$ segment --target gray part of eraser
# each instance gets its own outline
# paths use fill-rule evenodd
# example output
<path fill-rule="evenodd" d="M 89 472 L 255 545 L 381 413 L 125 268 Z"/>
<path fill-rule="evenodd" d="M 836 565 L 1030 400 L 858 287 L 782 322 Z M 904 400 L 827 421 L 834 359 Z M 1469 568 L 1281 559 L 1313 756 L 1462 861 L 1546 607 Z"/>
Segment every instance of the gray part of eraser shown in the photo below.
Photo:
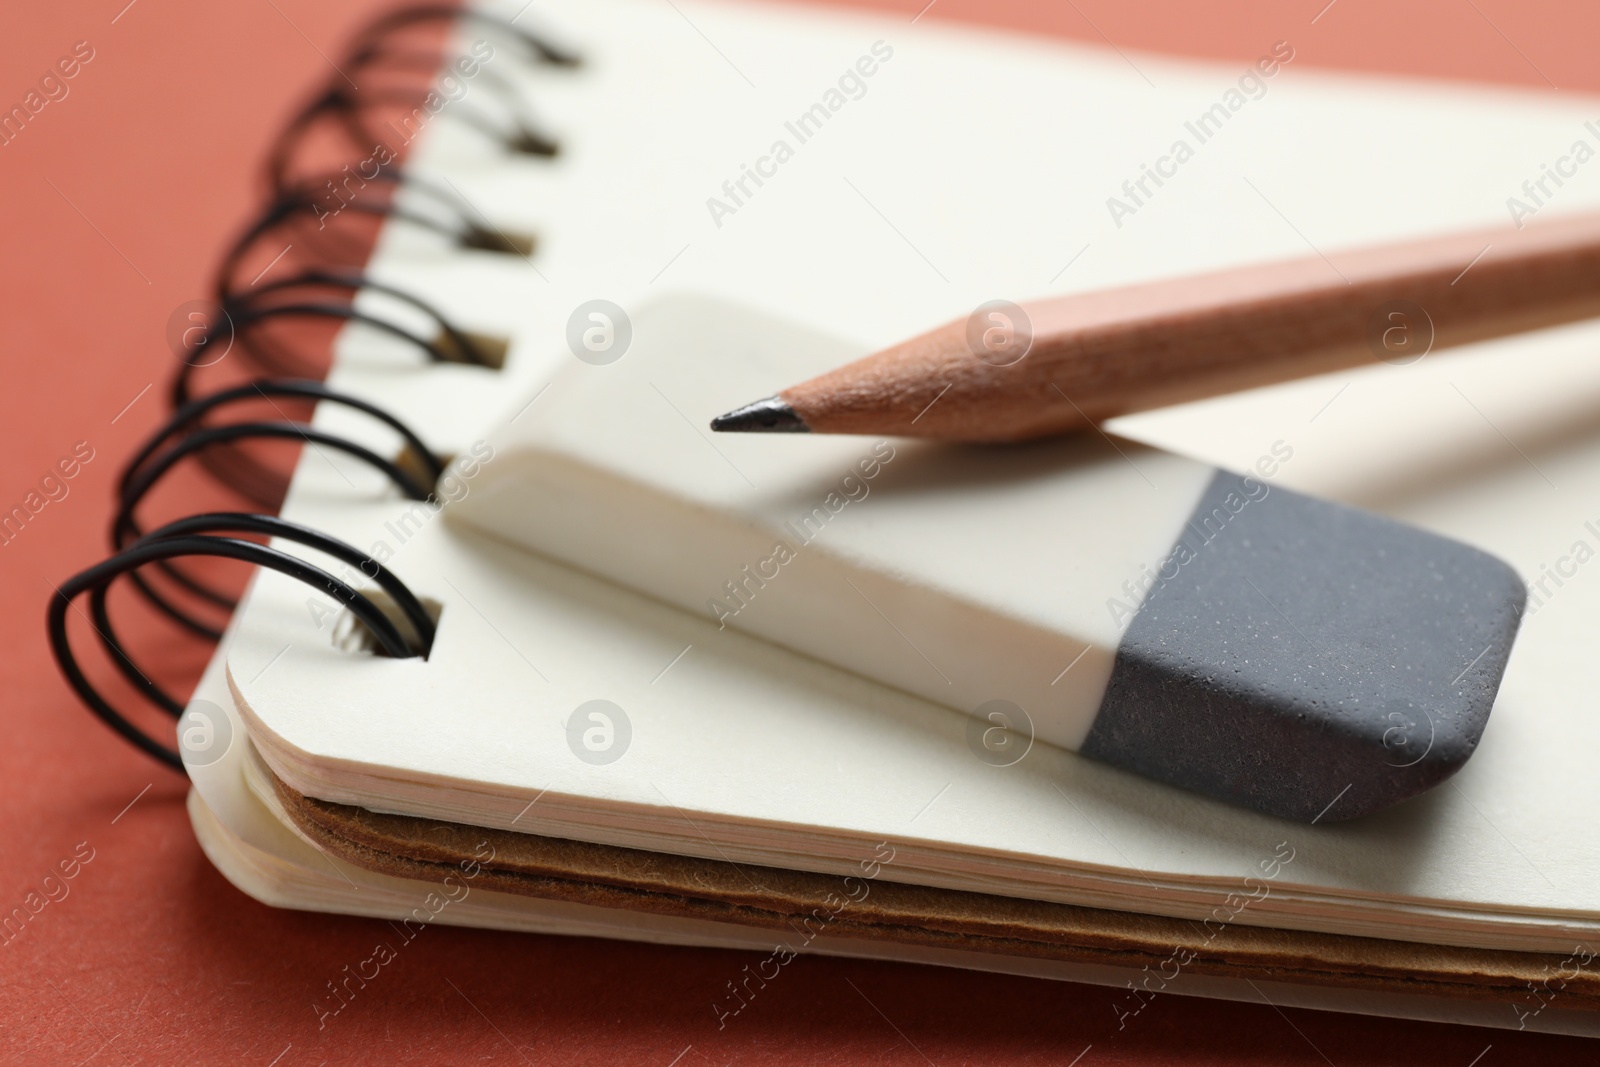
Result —
<path fill-rule="evenodd" d="M 1148 776 L 1285 818 L 1315 822 L 1342 820 L 1378 811 L 1432 788 L 1460 769 L 1475 749 L 1487 721 L 1521 617 L 1526 588 L 1510 566 L 1485 551 L 1372 514 L 1270 486 L 1256 479 L 1219 471 L 1163 565 L 1119 644 L 1108 687 L 1082 753 Z"/>

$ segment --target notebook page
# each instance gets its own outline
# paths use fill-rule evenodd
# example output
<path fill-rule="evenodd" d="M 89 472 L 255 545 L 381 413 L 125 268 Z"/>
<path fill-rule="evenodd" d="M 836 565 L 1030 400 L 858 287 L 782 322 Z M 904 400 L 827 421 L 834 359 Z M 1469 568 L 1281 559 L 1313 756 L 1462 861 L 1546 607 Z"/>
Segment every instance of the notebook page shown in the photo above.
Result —
<path fill-rule="evenodd" d="M 687 13 L 759 86 L 751 92 L 671 10 L 602 2 L 560 16 L 597 61 L 579 78 L 529 77 L 529 89 L 571 148 L 557 168 L 510 165 L 450 148 L 444 118 L 418 156 L 505 224 L 535 225 L 547 242 L 535 267 L 440 255 L 391 230 L 374 263 L 375 274 L 425 288 L 471 327 L 497 322 L 518 336 L 507 371 L 495 377 L 452 367 L 420 373 L 354 330 L 346 335 L 335 382 L 407 414 L 439 447 L 465 452 L 496 414 L 521 409 L 560 359 L 570 311 L 596 296 L 639 307 L 662 281 L 828 327 L 867 350 L 1003 292 L 1063 291 L 1305 250 L 1289 216 L 1312 241 L 1349 243 L 1495 219 L 1526 163 L 1582 131 L 1581 108 L 1524 95 L 1365 82 L 1287 69 L 1230 135 L 1118 230 L 1103 216 L 1105 195 L 1239 77 L 1235 70 L 1135 57 L 1154 89 L 1114 55 L 963 30 L 759 8 L 682 5 Z M 439 647 L 428 665 L 348 658 L 316 625 L 301 590 L 263 575 L 246 605 L 229 671 L 270 764 L 298 789 L 331 799 L 705 855 L 843 870 L 862 840 L 895 836 L 907 863 L 888 877 L 1201 916 L 1286 839 L 1285 826 L 1041 748 L 1010 769 L 981 764 L 966 746 L 964 717 L 825 668 L 501 546 L 414 519 L 365 472 L 308 454 L 285 513 L 365 546 L 388 540 L 399 574 L 447 604 Z M 1535 720 L 1505 712 L 1525 655 L 1518 654 L 1488 740 L 1459 785 L 1362 826 L 1296 830 L 1297 856 L 1272 896 L 1236 919 L 1376 933 L 1404 914 L 1408 936 L 1559 949 L 1594 923 L 1593 873 L 1552 814 L 1586 807 L 1578 747 L 1543 752 L 1536 772 L 1511 755 L 1537 750 Z M 704 201 L 758 146 L 892 28 L 898 51 L 874 79 L 904 73 L 900 98 L 880 79 L 857 104 L 899 99 L 939 128 L 872 127 L 867 108 L 847 111 L 793 165 L 718 231 Z M 977 196 L 993 171 L 930 167 L 951 128 L 997 130 L 1053 99 L 1075 99 L 1072 148 L 1055 168 L 1006 174 L 1005 195 Z M 565 743 L 571 712 L 593 698 L 626 708 L 633 734 L 626 756 L 606 766 L 583 763 Z M 1364 156 L 1404 146 L 1440 163 L 1412 185 Z M 1585 339 L 1567 332 L 1517 342 L 1528 358 L 1575 359 Z M 847 161 L 903 168 L 893 203 Z M 975 221 L 951 212 L 952 202 L 985 202 L 994 212 Z M 1525 565 L 1529 548 L 1477 540 Z M 1527 742 L 1501 742 L 1510 724 L 1527 723 Z M 329 411 L 323 425 L 373 435 Z M 1230 163 L 1254 162 L 1254 192 Z M 1535 683 L 1516 706 L 1543 708 Z M 1432 524 L 1470 539 L 1464 522 Z"/>

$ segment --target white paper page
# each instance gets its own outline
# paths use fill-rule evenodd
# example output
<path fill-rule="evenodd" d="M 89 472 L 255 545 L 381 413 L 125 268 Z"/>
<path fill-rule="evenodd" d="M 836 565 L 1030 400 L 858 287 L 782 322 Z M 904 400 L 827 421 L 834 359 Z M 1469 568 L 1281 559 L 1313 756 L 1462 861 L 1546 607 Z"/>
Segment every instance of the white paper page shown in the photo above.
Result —
<path fill-rule="evenodd" d="M 521 409 L 560 359 L 567 316 L 596 296 L 635 306 L 665 284 L 749 303 L 856 338 L 865 351 L 1001 295 L 1025 297 L 1377 239 L 1503 219 L 1505 195 L 1583 131 L 1584 107 L 1567 99 L 1319 75 L 1290 65 L 1150 202 L 1116 229 L 1103 201 L 1238 79 L 1234 68 L 1132 57 L 1154 88 L 1113 54 L 972 31 L 772 8 L 682 4 L 691 25 L 668 7 L 606 1 L 560 15 L 594 60 L 584 74 L 527 77 L 540 109 L 571 145 L 558 166 L 497 162 L 441 120 L 419 156 L 505 226 L 532 225 L 545 241 L 535 266 L 441 253 L 390 228 L 373 273 L 427 292 L 469 325 L 515 328 L 518 340 L 505 373 L 415 368 L 414 357 L 349 333 L 333 381 L 409 416 L 439 448 L 463 452 L 496 416 Z M 1570 818 L 1596 807 L 1582 695 L 1596 691 L 1589 659 L 1570 656 L 1599 604 L 1574 580 L 1555 605 L 1574 625 L 1529 621 L 1481 752 L 1454 786 L 1361 825 L 1296 829 L 1041 748 L 1012 768 L 986 766 L 966 746 L 963 717 L 847 676 L 428 521 L 398 544 L 406 512 L 367 471 L 308 453 L 285 514 L 365 546 L 387 539 L 397 571 L 447 608 L 431 663 L 364 660 L 335 651 L 296 586 L 264 575 L 245 606 L 231 671 L 270 762 L 298 789 L 332 799 L 434 814 L 472 810 L 481 822 L 704 855 L 842 870 L 865 840 L 896 839 L 907 862 L 888 877 L 1198 916 L 1291 838 L 1297 856 L 1266 899 L 1235 920 L 1563 951 L 1597 931 L 1596 871 Z M 1298 488 L 1351 499 L 1374 471 L 1396 492 L 1368 503 L 1493 549 L 1532 572 L 1570 537 L 1582 492 L 1551 501 L 1537 472 L 1512 464 L 1457 468 L 1448 483 L 1412 463 L 1412 445 L 1362 453 L 1365 386 L 1354 385 L 1322 415 L 1269 399 L 1225 428 L 1166 412 L 1136 426 L 1206 458 L 1254 459 L 1294 417 L 1309 421 L 1285 474 Z M 717 230 L 703 201 L 875 41 L 894 37 L 895 58 L 766 188 Z M 1525 394 L 1531 409 L 1594 389 L 1591 327 L 1485 346 L 1481 378 L 1460 387 L 1479 402 Z M 567 747 L 564 723 L 590 699 L 614 700 L 631 717 L 632 744 L 617 763 L 591 766 Z M 1393 428 L 1447 426 L 1424 444 L 1444 458 L 1505 447 L 1492 427 L 1441 410 L 1394 419 Z M 1036 166 L 950 165 L 952 151 L 988 137 Z M 1581 489 L 1581 426 L 1560 440 Z M 378 440 L 367 427 L 328 410 L 318 423 Z M 1593 204 L 1596 195 L 1574 182 L 1558 207 Z M 709 37 L 757 86 L 750 87 L 705 41 Z M 1569 375 L 1525 374 L 1530 361 Z M 1060 135 L 1039 137 L 1043 113 Z"/>

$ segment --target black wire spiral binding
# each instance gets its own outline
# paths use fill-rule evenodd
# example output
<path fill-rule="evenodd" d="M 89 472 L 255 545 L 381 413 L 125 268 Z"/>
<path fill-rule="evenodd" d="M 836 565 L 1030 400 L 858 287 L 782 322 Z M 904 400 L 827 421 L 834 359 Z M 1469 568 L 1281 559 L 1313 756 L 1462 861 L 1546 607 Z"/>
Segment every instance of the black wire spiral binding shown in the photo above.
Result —
<path fill-rule="evenodd" d="M 182 753 L 152 737 L 111 704 L 84 674 L 67 634 L 67 614 L 85 594 L 98 643 L 117 672 L 151 705 L 176 720 L 185 704 L 149 678 L 128 653 L 109 614 L 108 592 L 120 577 L 163 616 L 199 637 L 219 641 L 223 630 L 196 614 L 185 600 L 232 612 L 237 600 L 176 565 L 181 558 L 210 557 L 244 561 L 302 581 L 339 602 L 369 631 L 380 653 L 398 658 L 427 657 L 435 638 L 435 622 L 403 580 L 353 545 L 270 514 L 215 512 L 179 519 L 146 531 L 137 514 L 141 503 L 174 468 L 190 457 L 219 482 L 272 509 L 277 502 L 270 469 L 236 446 L 246 440 L 275 439 L 320 445 L 354 456 L 383 474 L 406 498 L 429 501 L 446 465 L 407 425 L 374 405 L 309 378 L 291 350 L 267 337 L 262 326 L 285 320 L 358 322 L 405 342 L 430 362 L 497 367 L 499 357 L 486 340 L 461 329 L 428 300 L 377 280 L 339 258 L 364 258 L 368 244 L 359 234 L 341 233 L 339 219 L 377 218 L 427 229 L 460 248 L 528 256 L 532 247 L 483 223 L 456 193 L 401 171 L 396 160 L 361 159 L 352 189 L 351 164 L 336 172 L 296 177 L 295 159 L 319 124 L 332 123 L 356 152 L 378 145 L 369 113 L 382 107 L 418 107 L 447 60 L 445 45 L 432 52 L 394 41 L 418 26 L 472 24 L 525 51 L 530 61 L 560 67 L 577 66 L 576 55 L 499 16 L 437 4 L 417 4 L 381 14 L 354 36 L 340 69 L 424 78 L 420 84 L 387 85 L 362 93 L 340 79 L 313 96 L 273 141 L 265 168 L 270 200 L 224 254 L 215 276 L 215 313 L 182 359 L 169 391 L 170 416 L 129 460 L 119 478 L 110 540 L 114 555 L 63 582 L 47 608 L 50 648 L 66 680 L 94 715 L 141 751 L 182 772 Z M 276 399 L 301 404 L 331 403 L 368 415 L 401 436 L 409 463 L 386 458 L 359 444 L 292 418 L 214 422 L 211 418 L 241 404 Z M 479 67 L 477 74 L 498 102 L 500 115 L 474 105 L 460 118 L 506 151 L 551 158 L 560 148 L 529 114 L 508 79 Z M 243 266 L 267 241 L 291 231 L 327 262 L 297 263 L 292 273 L 263 285 L 241 279 Z M 267 537 L 298 545 L 360 570 L 393 604 L 394 617 L 373 598 L 327 570 L 251 537 Z M 194 375 L 235 350 L 264 375 L 197 396 Z M 435 329 L 431 336 L 355 303 L 362 292 L 377 293 L 424 316 Z M 325 190 L 339 190 L 337 210 L 329 210 Z M 144 567 L 163 576 L 159 588 Z"/>

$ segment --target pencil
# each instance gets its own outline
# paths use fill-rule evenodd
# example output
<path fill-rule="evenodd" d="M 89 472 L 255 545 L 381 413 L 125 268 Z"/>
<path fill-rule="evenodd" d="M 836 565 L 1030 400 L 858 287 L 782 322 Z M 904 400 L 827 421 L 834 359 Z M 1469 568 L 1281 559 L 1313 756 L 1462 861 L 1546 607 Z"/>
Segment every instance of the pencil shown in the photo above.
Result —
<path fill-rule="evenodd" d="M 1077 430 L 1111 417 L 1379 361 L 1408 364 L 1436 349 L 1600 315 L 1600 214 L 1583 214 L 1478 232 L 1463 233 L 1015 304 L 996 300 L 958 320 L 719 416 L 710 425 L 723 432 L 798 432 L 894 435 L 974 442 L 1018 441 Z"/>

